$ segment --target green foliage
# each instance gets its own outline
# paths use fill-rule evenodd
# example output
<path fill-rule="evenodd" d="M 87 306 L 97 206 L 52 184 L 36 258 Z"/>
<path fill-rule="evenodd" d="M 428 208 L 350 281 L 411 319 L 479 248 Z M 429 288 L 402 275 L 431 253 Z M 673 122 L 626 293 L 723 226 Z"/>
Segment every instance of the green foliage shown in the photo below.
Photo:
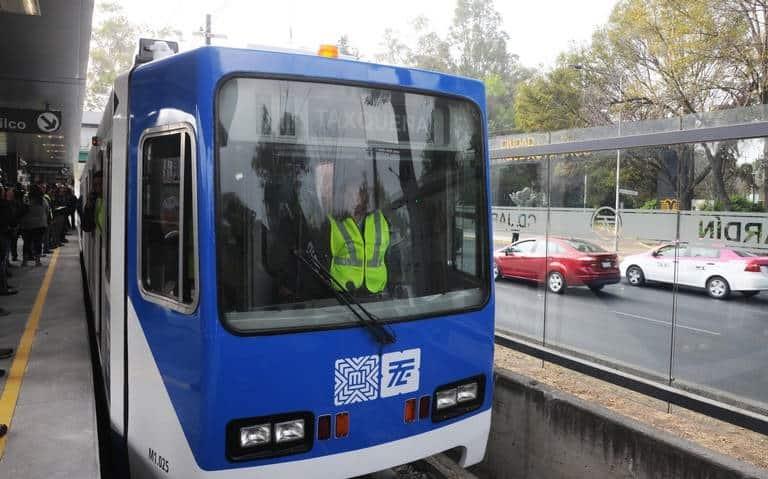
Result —
<path fill-rule="evenodd" d="M 755 203 L 744 197 L 739 195 L 732 195 L 729 199 L 730 202 L 728 206 L 719 201 L 705 205 L 702 209 L 705 211 L 723 211 L 746 212 L 763 212 L 764 210 L 761 202 Z"/>
<path fill-rule="evenodd" d="M 97 4 L 95 15 L 95 24 L 92 30 L 89 62 L 87 76 L 86 95 L 84 109 L 88 111 L 102 111 L 107 103 L 114 81 L 118 75 L 129 70 L 132 65 L 139 38 L 145 36 L 155 38 L 176 39 L 180 37 L 180 32 L 171 28 L 153 29 L 131 23 L 125 14 L 120 3 L 113 1 L 108 1 Z"/>
<path fill-rule="evenodd" d="M 582 103 L 583 93 L 578 72 L 573 69 L 565 67 L 559 67 L 545 75 L 538 75 L 519 86 L 514 115 L 516 126 L 524 131 L 549 131 L 587 126 L 580 114 Z"/>
<path fill-rule="evenodd" d="M 654 199 L 650 199 L 644 202 L 642 206 L 640 207 L 641 209 L 656 210 L 660 208 L 659 200 L 655 198 Z"/>

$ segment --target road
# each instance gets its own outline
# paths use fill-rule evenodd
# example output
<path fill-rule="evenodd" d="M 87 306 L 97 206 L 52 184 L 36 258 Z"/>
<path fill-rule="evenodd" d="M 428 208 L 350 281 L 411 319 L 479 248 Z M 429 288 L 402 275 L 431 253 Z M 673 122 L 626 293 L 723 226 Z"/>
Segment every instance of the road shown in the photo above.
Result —
<path fill-rule="evenodd" d="M 570 288 L 564 295 L 546 294 L 542 285 L 511 280 L 499 280 L 496 284 L 496 328 L 541 341 L 545 333 L 547 343 L 664 378 L 668 377 L 673 315 L 673 290 L 669 285 L 654 285 L 638 288 L 624 283 L 607 286 L 599 294 L 582 287 Z M 675 355 L 672 374 L 676 382 L 717 393 L 725 393 L 729 398 L 745 401 L 763 409 L 768 408 L 768 291 L 749 299 L 736 294 L 728 301 L 719 301 L 709 298 L 703 291 L 682 290 L 678 293 L 674 337 Z"/>

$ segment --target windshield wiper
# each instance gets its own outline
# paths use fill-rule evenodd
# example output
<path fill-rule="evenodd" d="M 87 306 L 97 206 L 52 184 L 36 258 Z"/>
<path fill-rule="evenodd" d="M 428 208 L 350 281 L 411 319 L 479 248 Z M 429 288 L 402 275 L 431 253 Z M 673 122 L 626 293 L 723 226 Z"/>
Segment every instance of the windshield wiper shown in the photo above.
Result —
<path fill-rule="evenodd" d="M 378 318 L 347 292 L 339 282 L 331 275 L 329 271 L 318 262 L 316 257 L 312 256 L 308 257 L 296 250 L 291 251 L 303 266 L 313 273 L 314 277 L 330 291 L 339 303 L 347 307 L 364 327 L 368 329 L 374 337 L 376 341 L 383 345 L 392 344 L 396 341 L 395 335 L 386 327 L 380 323 Z"/>

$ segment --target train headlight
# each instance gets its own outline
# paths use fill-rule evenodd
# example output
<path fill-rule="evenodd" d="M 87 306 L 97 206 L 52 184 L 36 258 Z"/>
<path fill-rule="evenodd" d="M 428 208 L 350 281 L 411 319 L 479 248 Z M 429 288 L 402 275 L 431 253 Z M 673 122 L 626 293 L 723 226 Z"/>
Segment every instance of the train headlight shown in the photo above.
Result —
<path fill-rule="evenodd" d="M 480 375 L 440 386 L 435 391 L 433 398 L 432 418 L 433 422 L 437 422 L 453 418 L 473 411 L 481 407 L 484 401 L 485 381 L 485 375 Z"/>
<path fill-rule="evenodd" d="M 308 411 L 301 412 L 281 413 L 267 416 L 252 417 L 231 420 L 226 426 L 226 451 L 228 459 L 232 461 L 241 461 L 283 456 L 293 454 L 297 454 L 309 451 L 312 447 L 314 435 L 314 415 Z"/>
<path fill-rule="evenodd" d="M 474 400 L 477 398 L 478 388 L 477 382 L 471 382 L 471 383 L 460 385 L 457 390 L 457 402 L 462 403 Z"/>
<path fill-rule="evenodd" d="M 304 439 L 304 428 L 305 424 L 303 419 L 295 420 L 277 423 L 275 425 L 275 439 L 276 443 L 283 443 Z"/>
<path fill-rule="evenodd" d="M 457 389 L 455 388 L 445 390 L 436 392 L 436 409 L 440 410 L 457 405 Z"/>
<path fill-rule="evenodd" d="M 258 424 L 260 425 L 248 426 L 240 428 L 240 447 L 248 447 L 266 444 L 270 442 L 271 436 L 271 429 L 270 424 Z"/>

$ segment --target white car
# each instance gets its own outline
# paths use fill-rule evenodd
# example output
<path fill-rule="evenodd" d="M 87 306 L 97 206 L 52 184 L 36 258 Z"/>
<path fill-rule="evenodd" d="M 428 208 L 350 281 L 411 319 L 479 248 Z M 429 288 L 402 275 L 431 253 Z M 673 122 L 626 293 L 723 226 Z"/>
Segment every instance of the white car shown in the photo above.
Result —
<path fill-rule="evenodd" d="M 622 276 L 633 286 L 642 286 L 647 281 L 670 283 L 677 281 L 678 284 L 693 287 L 704 288 L 710 296 L 716 299 L 725 299 L 733 292 L 737 291 L 748 297 L 753 296 L 764 290 L 768 290 L 768 252 L 756 252 L 733 248 L 703 247 L 682 243 L 678 245 L 665 245 L 645 253 L 627 256 L 621 261 L 620 268 Z M 677 263 L 677 279 L 675 276 Z"/>

